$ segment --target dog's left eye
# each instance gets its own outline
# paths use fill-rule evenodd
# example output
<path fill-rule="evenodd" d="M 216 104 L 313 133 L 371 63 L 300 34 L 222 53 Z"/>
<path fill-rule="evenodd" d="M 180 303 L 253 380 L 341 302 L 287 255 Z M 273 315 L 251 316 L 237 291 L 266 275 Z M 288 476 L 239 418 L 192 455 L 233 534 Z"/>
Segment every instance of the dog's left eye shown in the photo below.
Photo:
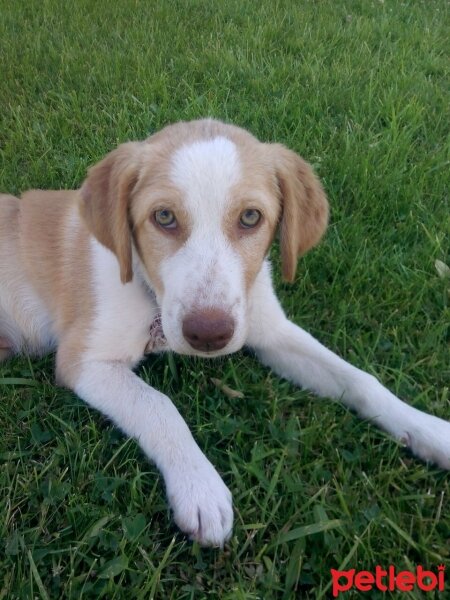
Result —
<path fill-rule="evenodd" d="M 260 221 L 262 216 L 260 212 L 256 209 L 247 209 L 241 214 L 240 219 L 240 223 L 242 227 L 248 228 L 252 228 L 256 226 Z"/>
<path fill-rule="evenodd" d="M 161 227 L 172 229 L 176 227 L 177 223 L 175 216 L 173 212 L 167 209 L 163 209 L 155 212 L 154 215 L 155 220 Z"/>

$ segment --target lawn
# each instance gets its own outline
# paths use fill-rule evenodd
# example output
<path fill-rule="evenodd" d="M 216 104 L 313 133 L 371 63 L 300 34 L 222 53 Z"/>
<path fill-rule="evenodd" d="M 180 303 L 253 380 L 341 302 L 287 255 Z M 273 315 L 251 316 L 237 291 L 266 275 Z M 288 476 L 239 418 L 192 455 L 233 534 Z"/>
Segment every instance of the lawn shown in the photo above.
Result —
<path fill-rule="evenodd" d="M 341 356 L 379 377 L 390 389 L 415 406 L 450 420 L 449 365 L 450 279 L 436 269 L 435 260 L 450 265 L 448 32 L 450 12 L 446 1 L 345 0 L 299 1 L 187 0 L 115 1 L 0 0 L 0 190 L 16 193 L 29 188 L 73 188 L 81 184 L 87 168 L 123 140 L 140 139 L 173 121 L 210 115 L 248 128 L 262 140 L 283 142 L 311 162 L 324 183 L 332 206 L 331 225 L 322 244 L 301 260 L 294 286 L 280 282 L 277 247 L 273 251 L 278 293 L 289 316 Z M 211 599 L 331 598 L 331 569 L 373 570 L 377 564 L 411 570 L 420 564 L 435 571 L 439 563 L 450 567 L 450 476 L 413 458 L 404 448 L 339 405 L 298 389 L 265 370 L 246 351 L 214 362 L 163 355 L 149 358 L 140 368 L 141 377 L 173 398 L 206 453 L 233 492 L 236 522 L 233 537 L 224 550 L 204 550 L 186 540 L 172 525 L 160 476 L 136 445 L 67 390 L 54 386 L 52 356 L 38 360 L 18 359 L 0 365 L 0 599 Z M 230 397 L 212 381 L 216 377 L 245 398 Z M 432 596 L 415 591 L 400 595 L 413 600 Z M 369 598 L 399 598 L 399 594 L 373 592 Z M 341 598 L 361 597 L 350 591 Z"/>

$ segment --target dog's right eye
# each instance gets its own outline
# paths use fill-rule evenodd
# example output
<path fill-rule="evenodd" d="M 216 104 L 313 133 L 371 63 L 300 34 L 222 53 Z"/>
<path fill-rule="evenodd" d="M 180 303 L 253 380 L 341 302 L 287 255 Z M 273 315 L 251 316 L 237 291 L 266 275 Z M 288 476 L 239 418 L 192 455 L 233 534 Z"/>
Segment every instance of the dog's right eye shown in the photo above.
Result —
<path fill-rule="evenodd" d="M 176 228 L 177 222 L 175 216 L 173 212 L 167 209 L 163 209 L 155 212 L 154 217 L 155 221 L 161 226 L 165 228 L 172 229 Z"/>

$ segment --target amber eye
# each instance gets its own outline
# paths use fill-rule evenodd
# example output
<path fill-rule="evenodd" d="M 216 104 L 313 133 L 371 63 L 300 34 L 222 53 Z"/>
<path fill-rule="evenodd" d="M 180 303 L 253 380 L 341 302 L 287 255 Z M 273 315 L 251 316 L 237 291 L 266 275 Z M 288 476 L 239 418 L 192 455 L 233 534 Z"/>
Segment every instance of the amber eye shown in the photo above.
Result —
<path fill-rule="evenodd" d="M 259 223 L 262 216 L 260 212 L 256 209 L 247 209 L 241 214 L 240 219 L 240 225 L 246 228 L 253 228 Z"/>
<path fill-rule="evenodd" d="M 172 229 L 177 226 L 177 222 L 175 216 L 173 212 L 167 209 L 163 209 L 155 212 L 154 215 L 155 221 L 161 226 L 165 228 Z"/>

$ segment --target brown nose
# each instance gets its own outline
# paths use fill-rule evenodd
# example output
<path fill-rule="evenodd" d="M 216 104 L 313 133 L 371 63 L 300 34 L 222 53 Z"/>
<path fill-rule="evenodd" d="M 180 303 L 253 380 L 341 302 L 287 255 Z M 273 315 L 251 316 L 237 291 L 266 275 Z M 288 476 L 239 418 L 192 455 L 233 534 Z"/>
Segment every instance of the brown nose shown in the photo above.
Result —
<path fill-rule="evenodd" d="M 183 335 L 187 342 L 195 349 L 205 352 L 216 351 L 225 347 L 232 337 L 234 332 L 234 321 L 231 316 L 222 310 L 211 308 L 190 313 L 184 318 L 182 328 Z"/>

